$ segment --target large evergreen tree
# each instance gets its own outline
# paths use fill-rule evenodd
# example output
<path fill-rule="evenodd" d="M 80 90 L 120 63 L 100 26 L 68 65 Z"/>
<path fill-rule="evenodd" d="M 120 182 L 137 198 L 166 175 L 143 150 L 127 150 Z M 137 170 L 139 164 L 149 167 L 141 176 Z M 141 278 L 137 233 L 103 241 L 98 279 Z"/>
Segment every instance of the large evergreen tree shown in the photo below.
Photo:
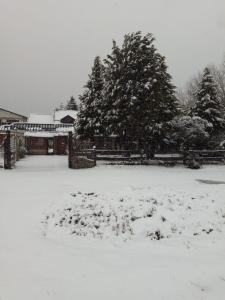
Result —
<path fill-rule="evenodd" d="M 203 73 L 201 81 L 199 85 L 196 97 L 197 98 L 195 106 L 193 109 L 193 114 L 202 118 L 203 119 L 208 121 L 212 126 L 212 132 L 215 133 L 219 131 L 223 128 L 224 124 L 223 118 L 222 117 L 223 115 L 221 102 L 219 98 L 217 93 L 216 86 L 209 68 L 205 68 L 204 72 Z"/>
<path fill-rule="evenodd" d="M 154 45 L 154 37 L 150 34 L 142 36 L 141 32 L 136 32 L 125 36 L 121 50 L 114 41 L 112 54 L 107 57 L 106 61 L 106 83 L 104 93 L 107 109 L 105 114 L 109 133 L 117 134 L 125 139 L 129 136 L 136 140 L 145 141 L 153 145 L 159 141 L 162 135 L 164 125 L 174 117 L 177 111 L 177 105 L 174 93 L 174 87 L 171 82 L 171 77 L 168 72 L 164 57 L 160 55 Z"/>
<path fill-rule="evenodd" d="M 85 89 L 82 95 L 79 96 L 80 102 L 80 109 L 78 115 L 78 122 L 77 129 L 78 133 L 84 137 L 91 138 L 96 134 L 101 134 L 103 130 L 102 119 L 102 92 L 104 84 L 104 77 L 103 73 L 104 71 L 104 67 L 99 56 L 97 56 L 94 61 L 94 63 L 91 74 L 89 75 L 89 79 L 87 83 L 84 87 Z"/>

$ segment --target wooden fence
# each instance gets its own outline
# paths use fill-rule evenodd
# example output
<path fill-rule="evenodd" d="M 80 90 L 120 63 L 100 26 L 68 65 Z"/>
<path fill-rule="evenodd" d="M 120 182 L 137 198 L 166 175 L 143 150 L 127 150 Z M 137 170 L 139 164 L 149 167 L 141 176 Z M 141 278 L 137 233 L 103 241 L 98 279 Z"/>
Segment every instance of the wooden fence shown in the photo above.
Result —
<path fill-rule="evenodd" d="M 190 150 L 186 152 L 174 153 L 156 153 L 154 157 L 151 161 L 153 164 L 155 160 L 155 162 L 160 164 L 171 165 L 178 163 L 181 164 L 186 164 L 186 160 L 194 160 L 202 164 L 225 163 L 225 150 Z M 148 164 L 149 160 L 144 153 L 135 151 L 125 150 L 119 150 L 91 149 L 83 150 L 81 155 L 86 156 L 95 160 L 96 161 L 105 161 L 114 162 L 143 164 Z"/>
<path fill-rule="evenodd" d="M 190 150 L 188 153 L 196 160 L 203 163 L 212 162 L 225 162 L 225 150 Z"/>
<path fill-rule="evenodd" d="M 149 160 L 146 156 L 143 151 L 122 150 L 104 149 L 98 149 L 92 148 L 92 145 L 90 144 L 88 149 L 88 143 L 80 141 L 75 141 L 71 133 L 69 137 L 69 167 L 71 167 L 71 162 L 75 157 L 79 157 L 86 158 L 92 160 L 96 163 L 96 161 L 107 161 L 111 164 L 116 164 L 120 163 L 125 164 L 156 164 L 168 166 L 176 164 L 182 164 L 187 165 L 192 162 L 195 161 L 200 164 L 204 164 L 225 163 L 225 150 L 191 150 L 183 152 L 175 153 L 156 153 L 153 159 Z"/>

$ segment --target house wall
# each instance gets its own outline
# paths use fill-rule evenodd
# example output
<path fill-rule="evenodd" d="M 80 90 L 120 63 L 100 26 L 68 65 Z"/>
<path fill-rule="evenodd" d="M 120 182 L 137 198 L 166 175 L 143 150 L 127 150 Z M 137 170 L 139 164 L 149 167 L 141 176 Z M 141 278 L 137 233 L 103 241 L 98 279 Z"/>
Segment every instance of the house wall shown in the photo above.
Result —
<path fill-rule="evenodd" d="M 23 116 L 18 115 L 12 112 L 6 111 L 2 109 L 0 109 L 0 124 L 8 124 L 16 122 L 26 122 L 27 120 L 27 118 Z"/>
<path fill-rule="evenodd" d="M 60 120 L 61 123 L 68 124 L 74 124 L 75 120 L 75 119 L 68 115 L 66 116 Z"/>

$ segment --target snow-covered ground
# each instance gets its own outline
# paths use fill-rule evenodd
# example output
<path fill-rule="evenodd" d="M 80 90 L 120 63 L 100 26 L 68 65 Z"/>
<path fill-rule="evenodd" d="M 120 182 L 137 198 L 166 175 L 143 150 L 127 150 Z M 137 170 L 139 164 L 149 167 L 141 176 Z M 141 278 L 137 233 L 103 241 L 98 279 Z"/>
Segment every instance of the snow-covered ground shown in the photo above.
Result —
<path fill-rule="evenodd" d="M 67 168 L 67 157 L 46 156 L 32 156 L 20 161 L 15 170 L 0 170 L 0 300 L 28 300 L 117 299 L 147 299 L 162 300 L 198 299 L 225 300 L 225 204 L 225 166 L 208 166 L 198 170 L 191 170 L 180 167 L 171 168 L 148 166 L 108 166 L 100 165 L 93 169 L 79 170 L 71 170 Z M 160 232 L 163 238 L 158 241 L 156 232 Z M 211 180 L 223 184 L 212 184 Z"/>

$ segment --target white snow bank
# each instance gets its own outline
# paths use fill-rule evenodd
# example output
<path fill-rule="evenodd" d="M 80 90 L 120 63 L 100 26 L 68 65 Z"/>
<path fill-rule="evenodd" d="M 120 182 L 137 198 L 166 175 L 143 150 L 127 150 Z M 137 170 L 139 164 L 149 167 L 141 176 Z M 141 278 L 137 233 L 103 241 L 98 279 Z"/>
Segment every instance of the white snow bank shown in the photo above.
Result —
<path fill-rule="evenodd" d="M 222 202 L 205 193 L 196 197 L 194 194 L 173 190 L 162 191 L 161 189 L 147 187 L 143 188 L 132 188 L 116 193 L 87 193 L 76 192 L 70 195 L 66 201 L 62 203 L 62 206 L 54 209 L 45 217 L 44 223 L 47 229 L 46 233 L 52 231 L 64 230 L 65 234 L 70 234 L 83 237 L 106 238 L 118 237 L 124 240 L 139 238 L 145 238 L 153 240 L 158 240 L 162 238 L 167 238 L 184 236 L 188 238 L 201 235 L 206 236 L 210 234 L 221 234 L 225 229 L 225 208 Z"/>
<path fill-rule="evenodd" d="M 148 238 L 134 239 L 125 243 L 119 240 L 123 235 L 110 239 L 98 239 L 78 237 L 70 234 L 71 227 L 54 227 L 55 219 L 51 218 L 48 225 L 41 224 L 43 211 L 48 210 L 52 213 L 69 208 L 71 204 L 81 203 L 81 198 L 74 197 L 70 194 L 80 191 L 84 194 L 90 192 L 95 192 L 101 201 L 103 196 L 110 200 L 110 205 L 117 208 L 119 196 L 134 194 L 133 201 L 143 194 L 159 197 L 170 194 L 173 200 L 175 191 L 179 198 L 184 195 L 183 200 L 194 204 L 192 210 L 182 210 L 175 199 L 173 205 L 180 213 L 185 212 L 186 233 L 191 220 L 197 225 L 198 219 L 202 225 L 204 215 L 206 222 L 213 221 L 217 210 L 221 221 L 221 211 L 225 206 L 225 185 L 204 184 L 195 179 L 225 181 L 225 166 L 206 166 L 197 171 L 180 167 L 168 168 L 152 166 L 109 166 L 99 165 L 95 168 L 78 170 L 68 169 L 68 158 L 64 156 L 31 156 L 17 162 L 15 170 L 0 170 L 0 183 L 1 187 L 0 202 L 0 300 L 63 300 L 86 299 L 101 300 L 150 300 L 191 300 L 224 300 L 225 280 L 225 243 L 224 234 L 215 230 L 208 234 L 199 230 L 200 236 L 185 237 L 185 231 L 180 235 L 158 241 L 152 241 Z M 168 225 L 175 216 L 175 222 L 181 226 L 182 219 L 177 213 L 159 205 L 153 217 L 159 216 L 159 224 L 161 224 L 161 216 L 167 217 Z M 216 201 L 209 204 L 208 213 L 204 207 L 210 199 Z M 137 225 L 148 218 L 134 221 Z M 136 227 L 136 237 L 141 236 Z M 198 203 L 200 208 L 198 214 L 196 210 Z M 163 207 L 167 215 L 160 212 Z M 95 200 L 91 194 L 88 198 Z M 193 194 L 196 199 L 190 199 Z"/>

